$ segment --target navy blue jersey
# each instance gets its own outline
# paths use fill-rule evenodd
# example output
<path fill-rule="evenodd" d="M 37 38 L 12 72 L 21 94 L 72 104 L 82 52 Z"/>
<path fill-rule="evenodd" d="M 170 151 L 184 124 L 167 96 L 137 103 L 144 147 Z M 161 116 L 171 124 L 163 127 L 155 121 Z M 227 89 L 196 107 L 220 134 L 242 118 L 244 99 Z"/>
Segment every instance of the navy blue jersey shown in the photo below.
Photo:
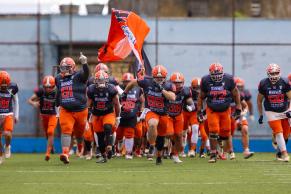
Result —
<path fill-rule="evenodd" d="M 92 100 L 93 101 L 92 114 L 96 116 L 101 116 L 114 112 L 113 98 L 117 95 L 117 91 L 114 85 L 110 84 L 107 85 L 107 87 L 101 89 L 96 87 L 96 86 L 97 85 L 93 84 L 88 87 L 87 94 L 88 98 Z"/>
<path fill-rule="evenodd" d="M 74 112 L 79 112 L 87 108 L 87 101 L 86 92 L 88 76 L 89 75 L 85 74 L 82 70 L 77 72 L 76 72 L 71 75 L 62 77 L 64 76 L 59 75 L 56 77 L 57 95 L 57 106 L 60 106 L 69 111 Z"/>
<path fill-rule="evenodd" d="M 55 115 L 56 113 L 55 106 L 56 108 L 56 90 L 53 90 L 53 91 L 49 93 L 45 92 L 44 88 L 39 88 L 34 91 L 36 95 L 39 99 L 40 105 L 40 113 L 43 114 Z"/>
<path fill-rule="evenodd" d="M 18 87 L 16 83 L 11 83 L 8 88 L 4 91 L 0 91 L 0 114 L 12 113 L 13 111 L 13 107 L 12 102 L 13 96 L 17 94 L 18 90 Z"/>
<path fill-rule="evenodd" d="M 177 116 L 182 113 L 183 107 L 187 106 L 186 105 L 186 100 L 192 96 L 190 88 L 186 87 L 183 87 L 183 89 L 181 89 L 181 91 L 176 92 L 176 97 L 175 101 L 169 101 L 167 105 L 167 109 L 169 116 L 173 116 L 171 117 Z"/>
<path fill-rule="evenodd" d="M 214 111 L 218 112 L 222 112 L 228 109 L 229 108 L 232 101 L 232 95 L 231 91 L 235 88 L 235 83 L 232 75 L 227 74 L 224 74 L 223 78 L 221 82 L 213 82 L 209 75 L 204 76 L 201 81 L 201 91 L 203 91 L 206 95 L 206 102 L 208 107 Z"/>
<path fill-rule="evenodd" d="M 125 99 L 121 99 L 121 103 L 122 107 L 120 116 L 122 117 L 120 118 L 127 118 L 136 117 L 138 112 L 140 111 L 141 104 L 140 99 L 140 97 L 142 93 L 142 91 L 140 87 L 134 87 L 134 88 L 129 91 L 128 90 L 127 98 Z"/>
<path fill-rule="evenodd" d="M 143 89 L 145 97 L 145 108 L 147 108 L 156 113 L 160 115 L 164 115 L 167 114 L 167 110 L 166 105 L 168 102 L 168 100 L 163 96 L 162 92 L 156 82 L 154 82 L 153 78 L 149 77 L 144 77 L 144 79 L 140 80 L 137 81 L 139 86 Z M 175 86 L 170 82 L 165 82 L 163 85 L 164 89 L 168 91 L 172 91 L 175 92 Z"/>
<path fill-rule="evenodd" d="M 268 78 L 264 78 L 266 79 L 261 80 L 258 89 L 259 93 L 263 95 L 264 97 L 264 107 L 266 111 L 281 112 L 282 112 L 286 111 L 289 107 L 289 103 L 290 103 L 286 94 L 286 93 L 290 91 L 290 86 L 287 80 L 285 80 L 281 78 L 274 84 L 272 84 L 270 80 Z"/>
<path fill-rule="evenodd" d="M 244 100 L 247 101 L 251 100 L 252 96 L 249 90 L 245 89 L 244 91 L 243 89 L 243 93 L 242 91 L 244 98 Z"/>

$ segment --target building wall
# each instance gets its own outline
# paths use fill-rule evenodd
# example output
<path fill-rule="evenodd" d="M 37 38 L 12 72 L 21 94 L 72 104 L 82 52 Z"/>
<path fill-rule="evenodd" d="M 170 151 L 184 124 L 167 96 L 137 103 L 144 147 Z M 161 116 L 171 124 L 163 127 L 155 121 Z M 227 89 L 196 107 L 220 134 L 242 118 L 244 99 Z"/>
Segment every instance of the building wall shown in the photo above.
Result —
<path fill-rule="evenodd" d="M 175 71 L 181 71 L 185 76 L 188 84 L 193 76 L 201 76 L 208 73 L 208 67 L 211 62 L 219 61 L 223 64 L 226 72 L 232 73 L 232 22 L 228 19 L 168 19 L 160 18 L 157 30 L 155 20 L 151 18 L 145 18 L 151 29 L 145 43 L 145 49 L 152 64 L 158 63 L 166 66 L 170 74 Z M 257 84 L 261 78 L 265 76 L 265 68 L 268 63 L 277 63 L 281 65 L 283 77 L 287 75 L 291 70 L 290 66 L 291 60 L 290 52 L 291 48 L 291 39 L 289 35 L 291 30 L 291 21 L 287 20 L 242 20 L 236 21 L 235 42 L 235 75 L 240 76 L 246 80 L 246 85 L 252 92 L 255 98 Z M 37 85 L 37 72 L 36 65 L 37 61 L 36 44 L 36 20 L 33 16 L 24 18 L 18 17 L 0 18 L 0 68 L 8 70 L 14 81 L 18 83 L 20 90 L 20 123 L 16 125 L 15 135 L 35 135 L 38 129 L 37 122 L 37 111 L 26 103 L 27 98 L 32 95 L 34 89 Z M 55 15 L 42 17 L 41 24 L 41 61 L 43 63 L 42 74 L 52 74 L 52 66 L 58 64 L 58 45 L 69 43 L 69 18 L 65 16 Z M 98 43 L 106 41 L 110 23 L 110 16 L 73 16 L 73 42 L 78 43 Z M 250 126 L 256 129 L 251 131 L 252 134 L 269 134 L 269 128 L 259 129 L 254 123 Z"/>

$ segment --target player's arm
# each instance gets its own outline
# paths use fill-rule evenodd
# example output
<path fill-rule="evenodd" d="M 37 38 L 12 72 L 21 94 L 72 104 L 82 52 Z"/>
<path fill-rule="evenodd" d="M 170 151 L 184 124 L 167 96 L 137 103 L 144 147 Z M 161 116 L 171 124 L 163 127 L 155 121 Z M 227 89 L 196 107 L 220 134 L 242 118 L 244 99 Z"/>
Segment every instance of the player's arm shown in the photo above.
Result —
<path fill-rule="evenodd" d="M 173 101 L 175 101 L 176 97 L 175 93 L 171 91 L 168 91 L 164 89 L 163 88 L 162 93 L 165 97 L 167 99 Z"/>
<path fill-rule="evenodd" d="M 87 57 L 82 54 L 82 52 L 80 52 L 80 56 L 79 59 L 82 65 L 82 69 L 80 73 L 81 73 L 81 79 L 84 83 L 85 82 L 88 80 L 90 72 L 89 74 L 89 67 L 87 61 Z"/>
<path fill-rule="evenodd" d="M 140 111 L 142 112 L 144 110 L 145 104 L 145 98 L 143 94 L 139 97 L 141 98 L 139 99 L 141 103 Z"/>
<path fill-rule="evenodd" d="M 128 94 L 129 91 L 136 86 L 138 86 L 138 84 L 137 80 L 133 80 L 131 81 L 130 81 L 126 87 L 123 92 L 126 94 Z"/>
<path fill-rule="evenodd" d="M 38 108 L 39 106 L 39 99 L 36 94 L 33 94 L 27 101 L 27 103 L 33 106 L 33 107 Z"/>
<path fill-rule="evenodd" d="M 201 90 L 198 96 L 197 103 L 197 112 L 201 112 L 201 111 L 203 107 L 203 102 L 206 97 L 206 93 Z"/>
<path fill-rule="evenodd" d="M 242 109 L 240 95 L 239 91 L 236 86 L 231 92 L 236 105 L 236 109 L 241 110 Z"/>
<path fill-rule="evenodd" d="M 259 115 L 262 116 L 263 114 L 263 107 L 262 103 L 264 98 L 264 97 L 265 96 L 260 93 L 258 93 L 257 98 L 257 106 Z"/>
<path fill-rule="evenodd" d="M 243 110 L 248 110 L 248 105 L 246 101 L 244 100 L 241 101 L 242 109 Z"/>
<path fill-rule="evenodd" d="M 290 101 L 291 99 L 291 90 L 285 94 L 287 95 L 287 96 Z"/>
<path fill-rule="evenodd" d="M 253 112 L 253 105 L 251 100 L 248 100 L 246 101 L 250 115 L 251 115 L 255 114 Z"/>
<path fill-rule="evenodd" d="M 14 96 L 13 94 L 13 101 L 14 103 L 13 110 L 15 121 L 15 123 L 17 123 L 19 119 L 19 100 L 17 92 Z"/>
<path fill-rule="evenodd" d="M 116 116 L 117 117 L 121 116 L 120 115 L 121 110 L 120 105 L 118 94 L 116 94 L 113 98 L 113 102 Z"/>

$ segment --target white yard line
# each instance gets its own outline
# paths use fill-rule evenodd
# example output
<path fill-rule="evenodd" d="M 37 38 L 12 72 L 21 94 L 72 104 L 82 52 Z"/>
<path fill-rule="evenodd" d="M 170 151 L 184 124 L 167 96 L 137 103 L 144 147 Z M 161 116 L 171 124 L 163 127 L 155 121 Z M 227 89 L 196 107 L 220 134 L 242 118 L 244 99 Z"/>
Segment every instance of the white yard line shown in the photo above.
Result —
<path fill-rule="evenodd" d="M 67 183 L 61 182 L 63 183 L 57 182 L 42 182 L 44 183 L 39 182 L 23 183 L 25 185 L 61 185 L 59 186 L 68 185 L 80 185 L 99 186 L 112 186 L 131 185 L 136 185 L 140 186 L 149 185 L 221 185 L 238 184 L 243 185 L 241 184 L 248 185 L 253 185 L 270 184 L 274 184 L 274 181 L 270 181 L 252 182 L 240 182 L 242 181 L 233 182 L 229 181 L 231 182 L 183 182 L 179 183 L 175 182 L 164 182 L 158 183 L 160 182 L 152 183 L 147 182 L 141 183 L 130 182 L 120 183 L 82 183 L 78 182 L 74 183 Z M 276 182 L 276 184 L 290 184 L 289 180 L 284 182 Z"/>

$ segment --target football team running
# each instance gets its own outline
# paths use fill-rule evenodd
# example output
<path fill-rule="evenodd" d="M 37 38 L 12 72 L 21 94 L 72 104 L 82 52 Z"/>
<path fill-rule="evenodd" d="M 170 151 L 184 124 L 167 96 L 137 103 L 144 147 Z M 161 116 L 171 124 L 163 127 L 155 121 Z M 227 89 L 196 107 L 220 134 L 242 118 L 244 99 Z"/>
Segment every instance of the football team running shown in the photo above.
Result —
<path fill-rule="evenodd" d="M 214 163 L 218 160 L 236 159 L 233 147 L 232 139 L 236 130 L 240 132 L 243 150 L 243 156 L 246 160 L 255 154 L 249 149 L 249 130 L 247 118 L 254 120 L 253 109 L 250 92 L 244 86 L 244 80 L 225 73 L 221 64 L 215 62 L 209 66 L 209 74 L 201 78 L 195 77 L 191 80 L 191 85 L 186 87 L 183 73 L 175 72 L 169 76 L 166 68 L 160 64 L 153 67 L 151 76 L 146 75 L 143 68 L 135 79 L 132 73 L 125 73 L 120 83 L 112 76 L 106 64 L 99 63 L 90 78 L 87 57 L 80 53 L 79 60 L 83 68 L 77 70 L 75 62 L 70 56 L 62 59 L 59 66 L 59 74 L 55 77 L 48 75 L 43 78 L 42 86 L 35 89 L 34 94 L 28 99 L 28 103 L 39 110 L 44 132 L 47 139 L 47 149 L 44 159 L 49 161 L 54 150 L 54 134 L 58 121 L 61 129 L 61 138 L 62 152 L 59 159 L 65 164 L 70 163 L 69 157 L 73 152 L 74 141 L 77 145 L 76 156 L 90 161 L 95 155 L 98 163 L 106 163 L 110 158 L 123 156 L 129 160 L 138 157 L 146 156 L 149 161 L 155 159 L 157 165 L 162 164 L 162 159 L 171 158 L 174 163 L 182 163 L 181 157 L 186 157 L 185 149 L 190 158 L 198 157 L 203 158 L 209 157 L 208 163 Z M 291 108 L 290 104 L 291 94 L 291 73 L 286 79 L 282 77 L 280 67 L 276 64 L 269 64 L 266 69 L 267 77 L 261 80 L 258 87 L 257 104 L 259 115 L 258 123 L 263 124 L 264 120 L 263 113 L 264 109 L 269 126 L 272 130 L 273 144 L 277 148 L 276 159 L 280 161 L 288 162 L 289 158 L 286 146 L 290 132 Z M 0 138 L 5 137 L 5 145 L 0 140 L 0 164 L 7 158 L 11 157 L 11 142 L 14 123 L 18 122 L 19 115 L 18 90 L 17 84 L 12 82 L 9 74 L 5 71 L 0 71 Z M 200 147 L 198 147 L 199 135 L 201 139 Z"/>

